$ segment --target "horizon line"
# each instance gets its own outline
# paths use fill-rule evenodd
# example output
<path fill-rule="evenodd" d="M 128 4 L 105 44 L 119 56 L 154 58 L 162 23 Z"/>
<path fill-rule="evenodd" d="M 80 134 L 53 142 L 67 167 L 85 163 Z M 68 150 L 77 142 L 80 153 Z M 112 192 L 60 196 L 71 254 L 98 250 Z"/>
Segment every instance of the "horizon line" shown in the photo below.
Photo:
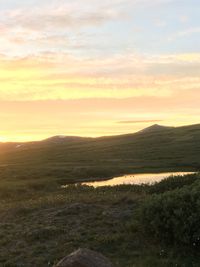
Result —
<path fill-rule="evenodd" d="M 50 136 L 43 139 L 34 140 L 24 141 L 0 141 L 0 144 L 9 144 L 7 143 L 14 144 L 22 144 L 27 143 L 40 142 L 57 137 L 66 138 L 75 138 L 92 139 L 96 139 L 100 138 L 109 137 L 121 136 L 135 134 L 143 131 L 144 130 L 149 128 L 153 126 L 159 126 L 169 128 L 180 128 L 194 126 L 200 125 L 200 123 L 196 123 L 192 124 L 179 126 L 168 126 L 156 124 L 152 124 L 152 125 L 141 129 L 141 130 L 134 132 L 125 133 L 121 134 L 108 135 L 90 136 L 73 135 L 69 135 L 59 134 Z"/>

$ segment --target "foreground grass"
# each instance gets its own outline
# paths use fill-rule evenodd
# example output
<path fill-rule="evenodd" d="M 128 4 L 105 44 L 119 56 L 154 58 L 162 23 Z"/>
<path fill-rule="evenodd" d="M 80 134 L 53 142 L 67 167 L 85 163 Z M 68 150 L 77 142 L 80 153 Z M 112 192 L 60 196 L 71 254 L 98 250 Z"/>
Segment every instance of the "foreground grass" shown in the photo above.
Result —
<path fill-rule="evenodd" d="M 177 247 L 169 247 L 157 241 L 146 234 L 140 222 L 140 210 L 144 203 L 148 201 L 152 194 L 162 194 L 167 191 L 171 191 L 186 187 L 199 182 L 199 175 L 194 175 L 183 178 L 179 177 L 166 180 L 153 186 L 125 186 L 107 187 L 95 189 L 90 187 L 82 186 L 70 186 L 66 189 L 62 189 L 57 185 L 52 183 L 48 188 L 41 184 L 18 185 L 14 184 L 12 188 L 8 188 L 8 184 L 1 185 L 0 216 L 0 266 L 5 267 L 40 267 L 51 266 L 61 258 L 80 247 L 87 247 L 98 251 L 109 257 L 118 267 L 131 267 L 136 266 L 141 267 L 168 266 L 200 266 L 200 261 L 197 251 L 187 251 Z"/>

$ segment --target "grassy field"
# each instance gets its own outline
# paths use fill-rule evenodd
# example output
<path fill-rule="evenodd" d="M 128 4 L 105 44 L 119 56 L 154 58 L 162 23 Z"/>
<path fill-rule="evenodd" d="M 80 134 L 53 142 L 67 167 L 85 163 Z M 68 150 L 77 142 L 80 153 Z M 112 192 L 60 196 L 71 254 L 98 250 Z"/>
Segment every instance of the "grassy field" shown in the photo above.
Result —
<path fill-rule="evenodd" d="M 171 171 L 194 171 L 199 170 L 200 162 L 200 125 L 184 127 L 163 129 L 113 137 L 108 137 L 93 139 L 78 138 L 66 139 L 53 138 L 45 141 L 22 144 L 1 144 L 0 161 L 0 267 L 40 267 L 51 266 L 60 259 L 74 250 L 80 247 L 90 248 L 101 252 L 110 258 L 117 267 L 189 266 L 200 266 L 199 255 L 199 246 L 194 248 L 189 238 L 185 244 L 181 244 L 173 233 L 173 222 L 167 229 L 160 227 L 160 221 L 163 225 L 167 217 L 176 210 L 175 224 L 181 226 L 180 222 L 186 222 L 185 231 L 190 222 L 200 228 L 198 217 L 200 212 L 196 202 L 200 203 L 197 192 L 200 184 L 200 174 L 183 177 L 171 178 L 151 186 L 128 186 L 107 187 L 95 189 L 90 187 L 72 185 L 65 189 L 61 188 L 62 184 L 79 182 L 89 180 L 106 178 L 121 174 L 132 173 Z M 162 236 L 163 229 L 171 234 L 173 242 L 167 244 Z M 148 233 L 148 221 L 154 226 L 154 233 Z M 188 199 L 195 201 L 193 207 L 187 207 Z M 185 211 L 192 212 L 195 205 L 194 216 L 190 217 Z M 192 238 L 199 233 L 195 229 L 191 234 Z M 177 198 L 180 204 L 180 208 L 175 206 Z M 162 213 L 165 206 L 168 213 Z M 161 219 L 158 214 L 164 214 Z M 149 210 L 153 212 L 148 214 Z"/>
<path fill-rule="evenodd" d="M 174 191 L 193 186 L 200 181 L 200 175 L 193 175 L 184 177 L 170 178 L 152 186 L 128 186 L 106 187 L 96 189 L 84 186 L 70 186 L 64 190 L 59 187 L 48 190 L 44 190 L 32 187 L 22 190 L 12 188 L 12 195 L 8 194 L 1 197 L 0 206 L 0 266 L 8 267 L 38 267 L 51 266 L 61 258 L 80 247 L 90 248 L 101 252 L 107 256 L 119 267 L 128 267 L 139 266 L 143 267 L 168 266 L 200 266 L 198 251 L 183 246 L 179 247 L 166 244 L 146 233 L 141 222 L 141 210 L 143 205 L 149 201 L 154 195 L 163 195 L 167 191 Z"/>

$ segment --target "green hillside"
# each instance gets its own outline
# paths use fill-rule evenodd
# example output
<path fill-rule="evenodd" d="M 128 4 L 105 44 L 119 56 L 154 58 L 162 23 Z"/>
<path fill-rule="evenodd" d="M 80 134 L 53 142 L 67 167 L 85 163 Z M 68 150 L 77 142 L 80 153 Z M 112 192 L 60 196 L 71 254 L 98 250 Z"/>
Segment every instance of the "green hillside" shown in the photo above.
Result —
<path fill-rule="evenodd" d="M 145 129 L 137 133 L 124 135 L 97 138 L 63 137 L 58 136 L 39 142 L 21 143 L 13 143 L 1 144 L 0 161 L 2 176 L 17 177 L 28 179 L 27 176 L 36 177 L 56 177 L 58 182 L 72 181 L 79 181 L 87 179 L 99 179 L 125 173 L 144 172 L 152 172 L 180 170 L 198 170 L 200 167 L 200 124 L 175 128 L 171 127 L 166 127 L 155 125 Z"/>

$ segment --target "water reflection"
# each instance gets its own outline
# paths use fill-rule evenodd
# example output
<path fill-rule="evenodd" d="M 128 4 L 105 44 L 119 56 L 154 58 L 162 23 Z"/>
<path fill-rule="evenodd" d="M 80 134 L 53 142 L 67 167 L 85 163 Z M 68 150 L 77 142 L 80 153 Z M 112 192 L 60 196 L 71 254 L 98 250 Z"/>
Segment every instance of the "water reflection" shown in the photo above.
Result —
<path fill-rule="evenodd" d="M 82 183 L 83 185 L 94 186 L 92 187 L 108 186 L 112 186 L 126 184 L 138 184 L 136 185 L 143 184 L 150 184 L 161 181 L 162 180 L 170 176 L 178 176 L 176 175 L 183 176 L 189 174 L 194 174 L 194 172 L 169 172 L 165 173 L 152 173 L 138 174 L 126 175 L 112 178 L 112 179 L 104 181 L 99 181 Z"/>

